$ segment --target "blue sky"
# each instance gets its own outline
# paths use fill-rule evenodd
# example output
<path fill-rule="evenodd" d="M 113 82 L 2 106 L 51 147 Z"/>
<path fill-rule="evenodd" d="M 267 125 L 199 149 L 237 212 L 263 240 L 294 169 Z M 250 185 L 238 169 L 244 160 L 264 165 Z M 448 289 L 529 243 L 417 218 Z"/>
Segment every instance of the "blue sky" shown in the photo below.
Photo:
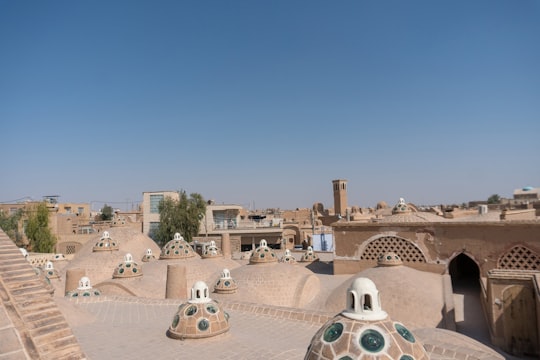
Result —
<path fill-rule="evenodd" d="M 290 1 L 4 1 L 0 2 L 0 128 L 3 164 L 0 179 L 0 202 L 58 194 L 62 202 L 91 202 L 96 209 L 104 202 L 123 208 L 141 200 L 143 191 L 178 190 L 201 193 L 206 199 L 261 208 L 278 207 L 284 209 L 311 207 L 314 201 L 332 207 L 332 179 L 348 179 L 349 204 L 367 207 L 383 200 L 393 205 L 400 197 L 417 204 L 458 203 L 486 198 L 495 193 L 511 198 L 514 188 L 540 184 L 540 1 Z"/>

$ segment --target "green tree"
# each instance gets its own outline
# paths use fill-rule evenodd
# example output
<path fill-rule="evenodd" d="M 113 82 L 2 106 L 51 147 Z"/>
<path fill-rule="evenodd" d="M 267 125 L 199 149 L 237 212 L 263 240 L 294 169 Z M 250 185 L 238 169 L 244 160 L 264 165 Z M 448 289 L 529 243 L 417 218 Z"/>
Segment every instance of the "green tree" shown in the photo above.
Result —
<path fill-rule="evenodd" d="M 113 208 L 110 206 L 106 204 L 105 204 L 101 210 L 101 220 L 104 221 L 108 221 L 112 220 L 113 216 Z"/>
<path fill-rule="evenodd" d="M 162 200 L 158 206 L 158 210 L 160 215 L 160 222 L 156 231 L 153 235 L 153 238 L 159 246 L 163 246 L 174 237 L 175 232 L 180 233 L 186 241 L 191 242 L 194 236 L 198 235 L 199 231 L 201 215 L 204 215 L 206 210 L 206 203 L 202 196 L 197 193 L 193 193 L 188 197 L 185 191 L 180 191 L 180 200 L 175 200 L 167 197 Z"/>
<path fill-rule="evenodd" d="M 490 196 L 487 201 L 488 204 L 496 204 L 500 203 L 501 199 L 499 195 L 498 194 L 494 194 Z"/>
<path fill-rule="evenodd" d="M 28 212 L 28 221 L 25 229 L 25 233 L 30 243 L 30 247 L 32 251 L 43 253 L 47 253 L 54 252 L 56 239 L 49 228 L 49 211 L 45 202 L 41 202 L 36 206 L 32 207 Z"/>
<path fill-rule="evenodd" d="M 23 246 L 22 239 L 22 235 L 19 231 L 19 227 L 18 225 L 21 218 L 23 214 L 23 210 L 19 209 L 14 214 L 10 215 L 3 213 L 5 212 L 0 212 L 0 228 L 14 241 L 17 246 Z"/>

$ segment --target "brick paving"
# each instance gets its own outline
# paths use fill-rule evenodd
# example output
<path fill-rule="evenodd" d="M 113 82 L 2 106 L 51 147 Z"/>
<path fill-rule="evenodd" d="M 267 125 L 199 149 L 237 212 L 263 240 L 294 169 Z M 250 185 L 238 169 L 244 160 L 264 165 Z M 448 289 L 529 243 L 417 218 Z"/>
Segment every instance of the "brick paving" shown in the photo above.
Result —
<path fill-rule="evenodd" d="M 223 307 L 230 315 L 230 332 L 212 338 L 181 341 L 168 338 L 166 333 L 176 309 L 181 302 L 168 300 L 138 301 L 134 299 L 108 298 L 104 297 L 97 300 L 76 300 L 78 308 L 95 316 L 95 322 L 81 326 L 73 325 L 72 329 L 87 356 L 92 359 L 120 358 L 141 359 L 155 358 L 160 359 L 200 358 L 215 359 L 302 359 L 313 335 L 331 315 L 322 313 L 275 307 L 261 306 L 255 304 L 221 303 Z"/>

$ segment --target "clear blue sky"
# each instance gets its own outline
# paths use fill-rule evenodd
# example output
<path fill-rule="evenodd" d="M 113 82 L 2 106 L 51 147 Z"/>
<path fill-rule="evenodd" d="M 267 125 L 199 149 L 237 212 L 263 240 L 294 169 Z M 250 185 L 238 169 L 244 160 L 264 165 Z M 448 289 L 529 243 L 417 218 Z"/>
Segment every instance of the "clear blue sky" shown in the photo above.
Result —
<path fill-rule="evenodd" d="M 95 209 L 103 201 L 116 206 L 141 201 L 143 191 L 178 190 L 201 193 L 206 199 L 260 208 L 279 207 L 283 209 L 312 206 L 315 201 L 333 207 L 331 179 L 348 179 L 349 205 L 372 206 L 382 199 L 393 205 L 400 197 L 417 204 L 457 203 L 486 198 L 495 193 L 509 198 L 516 187 L 540 185 L 540 2 L 535 0 L 437 1 L 134 1 L 6 1 L 0 1 L 0 142 L 2 150 L 0 202 L 29 197 L 40 200 L 43 195 L 58 194 L 62 202 L 92 202 Z"/>

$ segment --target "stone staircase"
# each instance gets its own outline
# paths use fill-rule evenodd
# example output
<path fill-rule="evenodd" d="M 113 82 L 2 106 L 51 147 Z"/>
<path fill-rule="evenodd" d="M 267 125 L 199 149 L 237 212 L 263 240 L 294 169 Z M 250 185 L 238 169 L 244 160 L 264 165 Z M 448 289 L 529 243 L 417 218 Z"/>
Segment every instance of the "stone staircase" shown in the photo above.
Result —
<path fill-rule="evenodd" d="M 9 237 L 0 228 L 0 360 L 39 359 L 86 359 L 74 334 L 42 281 Z"/>

